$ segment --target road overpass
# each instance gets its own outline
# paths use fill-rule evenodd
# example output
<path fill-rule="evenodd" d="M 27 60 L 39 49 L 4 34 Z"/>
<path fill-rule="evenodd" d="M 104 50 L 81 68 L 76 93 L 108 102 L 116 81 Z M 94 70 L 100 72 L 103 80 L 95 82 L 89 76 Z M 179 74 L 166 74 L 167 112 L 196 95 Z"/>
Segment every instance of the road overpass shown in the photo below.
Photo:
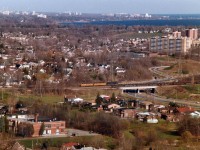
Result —
<path fill-rule="evenodd" d="M 121 87 L 118 89 L 122 90 L 122 93 L 138 93 L 145 92 L 154 93 L 156 88 L 159 86 L 133 86 L 131 87 Z"/>

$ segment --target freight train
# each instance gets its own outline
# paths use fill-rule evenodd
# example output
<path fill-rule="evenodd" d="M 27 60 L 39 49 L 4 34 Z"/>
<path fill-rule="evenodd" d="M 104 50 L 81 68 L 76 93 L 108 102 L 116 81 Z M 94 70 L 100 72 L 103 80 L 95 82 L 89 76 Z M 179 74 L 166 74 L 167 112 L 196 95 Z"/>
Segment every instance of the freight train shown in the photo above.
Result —
<path fill-rule="evenodd" d="M 118 82 L 103 82 L 101 83 L 83 83 L 79 85 L 82 87 L 87 87 L 100 86 L 114 86 L 118 85 Z"/>
<path fill-rule="evenodd" d="M 111 82 L 94 83 L 84 83 L 79 85 L 82 87 L 87 87 L 104 86 L 116 87 L 125 86 L 155 86 L 172 85 L 178 85 L 195 84 L 200 84 L 200 77 L 199 75 L 197 76 L 193 76 L 193 79 L 190 75 L 190 77 L 183 77 L 178 79 L 168 80 L 157 80 L 149 82 L 150 81 L 144 82 L 137 82 L 133 83 L 129 82 L 129 83 Z"/>

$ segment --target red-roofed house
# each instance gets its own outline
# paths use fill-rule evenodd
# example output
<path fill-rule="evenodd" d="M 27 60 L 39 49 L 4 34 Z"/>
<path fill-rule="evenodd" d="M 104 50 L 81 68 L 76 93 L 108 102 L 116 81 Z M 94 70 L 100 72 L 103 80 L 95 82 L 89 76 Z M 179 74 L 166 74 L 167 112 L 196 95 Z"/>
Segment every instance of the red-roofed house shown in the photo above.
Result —
<path fill-rule="evenodd" d="M 100 95 L 101 98 L 108 101 L 110 100 L 110 96 L 104 95 Z"/>
<path fill-rule="evenodd" d="M 77 143 L 71 142 L 69 143 L 63 144 L 62 146 L 62 150 L 74 150 L 74 146 L 79 144 Z"/>
<path fill-rule="evenodd" d="M 195 111 L 195 109 L 190 107 L 180 107 L 175 109 L 175 113 L 182 114 L 186 114 L 191 113 Z"/>

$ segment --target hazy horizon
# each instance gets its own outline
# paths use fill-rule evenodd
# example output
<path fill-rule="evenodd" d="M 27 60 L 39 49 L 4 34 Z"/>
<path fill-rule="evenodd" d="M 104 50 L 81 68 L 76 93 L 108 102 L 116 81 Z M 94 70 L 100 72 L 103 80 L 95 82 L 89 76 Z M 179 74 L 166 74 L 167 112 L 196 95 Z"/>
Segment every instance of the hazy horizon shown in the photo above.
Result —
<path fill-rule="evenodd" d="M 152 14 L 200 14 L 200 10 L 199 8 L 200 4 L 200 0 L 162 0 L 162 2 L 159 0 L 55 0 L 16 0 L 0 0 L 0 10 L 21 11 L 26 11 L 49 12 L 64 12 L 68 11 L 86 13 L 138 13 L 143 14 L 147 13 Z"/>

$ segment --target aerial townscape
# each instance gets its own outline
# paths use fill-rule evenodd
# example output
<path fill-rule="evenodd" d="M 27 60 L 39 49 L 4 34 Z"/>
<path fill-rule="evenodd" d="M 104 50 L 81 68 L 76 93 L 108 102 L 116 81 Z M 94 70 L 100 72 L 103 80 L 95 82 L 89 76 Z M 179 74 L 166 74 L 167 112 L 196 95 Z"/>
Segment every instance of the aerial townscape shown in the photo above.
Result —
<path fill-rule="evenodd" d="M 175 15 L 171 13 L 121 13 L 109 11 L 95 13 L 74 11 L 33 11 L 31 6 L 27 10 L 0 8 L 0 149 L 5 150 L 164 150 L 197 150 L 200 146 L 200 26 L 200 15 L 182 12 Z"/>

